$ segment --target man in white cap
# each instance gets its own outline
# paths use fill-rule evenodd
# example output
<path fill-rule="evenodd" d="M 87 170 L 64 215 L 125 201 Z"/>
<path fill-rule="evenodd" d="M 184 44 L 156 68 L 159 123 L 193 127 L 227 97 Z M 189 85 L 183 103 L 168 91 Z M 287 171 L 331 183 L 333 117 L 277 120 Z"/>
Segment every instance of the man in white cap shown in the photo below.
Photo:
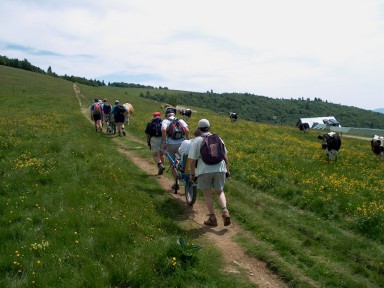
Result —
<path fill-rule="evenodd" d="M 211 194 L 212 187 L 216 191 L 222 211 L 222 217 L 224 222 L 224 226 L 230 225 L 230 215 L 226 205 L 227 205 L 224 190 L 224 186 L 226 177 L 229 177 L 229 164 L 227 156 L 227 150 L 221 138 L 214 137 L 219 144 L 215 145 L 220 149 L 216 149 L 217 155 L 220 154 L 216 164 L 206 164 L 207 159 L 203 160 L 201 153 L 201 147 L 203 146 L 205 139 L 211 135 L 210 130 L 210 122 L 206 119 L 201 119 L 198 123 L 198 129 L 202 132 L 201 137 L 197 137 L 192 141 L 189 153 L 191 172 L 193 178 L 198 177 L 198 189 L 203 190 L 206 203 L 209 212 L 209 216 L 208 220 L 204 221 L 205 225 L 217 227 L 218 225 Z"/>
<path fill-rule="evenodd" d="M 166 148 L 169 153 L 173 159 L 176 159 L 176 154 L 178 154 L 178 150 L 180 146 L 184 139 L 190 139 L 190 134 L 187 123 L 183 119 L 179 119 L 175 117 L 176 109 L 172 107 L 168 107 L 165 111 L 166 118 L 162 122 L 162 149 Z M 171 129 L 176 122 L 179 122 L 178 127 L 182 130 L 180 134 L 176 137 L 172 133 Z M 177 176 L 177 172 L 173 169 L 170 170 L 175 180 L 175 182 L 172 187 L 173 190 L 178 190 L 179 188 L 176 182 Z M 171 167 L 172 169 L 172 163 L 173 162 L 169 161 Z"/>

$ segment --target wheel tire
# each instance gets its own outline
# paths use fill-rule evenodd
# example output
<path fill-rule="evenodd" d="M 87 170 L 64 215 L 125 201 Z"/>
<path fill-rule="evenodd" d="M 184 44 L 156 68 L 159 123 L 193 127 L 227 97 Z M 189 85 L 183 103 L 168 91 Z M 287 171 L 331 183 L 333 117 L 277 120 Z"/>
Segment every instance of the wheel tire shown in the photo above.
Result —
<path fill-rule="evenodd" d="M 197 196 L 197 188 L 196 184 L 192 184 L 191 181 L 187 180 L 185 186 L 185 193 L 186 201 L 188 205 L 193 206 L 196 200 Z"/>
<path fill-rule="evenodd" d="M 175 183 L 176 183 L 174 191 L 174 194 L 177 194 L 178 189 L 179 185 L 179 180 L 177 176 Z"/>

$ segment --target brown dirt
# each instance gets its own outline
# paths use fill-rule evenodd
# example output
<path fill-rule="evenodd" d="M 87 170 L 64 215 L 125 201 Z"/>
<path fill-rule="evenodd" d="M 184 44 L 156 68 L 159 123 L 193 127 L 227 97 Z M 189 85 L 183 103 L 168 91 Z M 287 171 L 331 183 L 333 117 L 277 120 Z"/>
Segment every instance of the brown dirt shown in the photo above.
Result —
<path fill-rule="evenodd" d="M 180 225 L 185 229 L 193 230 L 199 237 L 205 237 L 210 243 L 214 243 L 221 251 L 226 263 L 225 270 L 226 273 L 239 274 L 245 273 L 251 282 L 262 288 L 265 287 L 288 287 L 288 285 L 277 276 L 270 271 L 265 263 L 257 259 L 246 254 L 243 248 L 234 241 L 234 236 L 247 233 L 231 218 L 231 226 L 223 227 L 222 219 L 218 217 L 219 227 L 206 227 L 203 223 L 207 218 L 207 209 L 204 202 L 198 199 L 192 207 L 186 204 L 183 191 L 175 195 L 171 188 L 173 181 L 169 171 L 162 176 L 157 176 L 157 167 L 153 160 L 152 161 L 138 156 L 124 144 L 124 138 L 122 137 L 112 139 L 118 143 L 118 151 L 124 155 L 134 163 L 139 168 L 155 178 L 164 189 L 184 207 L 185 214 L 179 221 Z M 142 140 L 135 137 L 128 132 L 126 137 L 136 142 L 145 144 Z M 84 116 L 90 121 L 87 109 L 82 109 Z M 230 197 L 227 202 L 230 209 Z M 78 96 L 80 91 L 76 91 Z"/>

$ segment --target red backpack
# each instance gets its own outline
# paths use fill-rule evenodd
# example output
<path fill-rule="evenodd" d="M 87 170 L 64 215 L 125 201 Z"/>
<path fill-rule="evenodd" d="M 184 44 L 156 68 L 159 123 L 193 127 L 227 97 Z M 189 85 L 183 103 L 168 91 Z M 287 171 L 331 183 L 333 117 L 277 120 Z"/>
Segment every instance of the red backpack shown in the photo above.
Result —
<path fill-rule="evenodd" d="M 95 115 L 99 115 L 103 112 L 101 112 L 102 110 L 100 104 L 96 103 L 95 103 L 93 107 L 93 109 L 92 113 L 95 117 Z"/>
<path fill-rule="evenodd" d="M 185 134 L 185 127 L 183 127 L 178 118 L 173 118 L 175 119 L 169 120 L 171 121 L 166 130 L 168 136 L 173 139 L 176 140 L 182 139 Z"/>

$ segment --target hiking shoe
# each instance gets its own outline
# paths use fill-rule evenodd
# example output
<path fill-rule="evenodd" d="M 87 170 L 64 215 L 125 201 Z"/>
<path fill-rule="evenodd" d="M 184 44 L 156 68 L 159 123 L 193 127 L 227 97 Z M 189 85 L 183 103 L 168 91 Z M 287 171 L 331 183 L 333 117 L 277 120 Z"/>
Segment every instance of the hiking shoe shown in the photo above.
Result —
<path fill-rule="evenodd" d="M 227 226 L 231 224 L 230 216 L 228 211 L 224 211 L 226 212 L 223 212 L 222 216 L 224 221 L 224 226 Z"/>
<path fill-rule="evenodd" d="M 218 225 L 216 217 L 213 221 L 210 216 L 208 219 L 209 220 L 204 221 L 204 224 L 208 226 L 210 226 L 217 227 Z"/>
<path fill-rule="evenodd" d="M 179 190 L 180 186 L 179 188 L 179 184 L 174 183 L 171 187 L 172 190 Z"/>
<path fill-rule="evenodd" d="M 159 168 L 158 175 L 162 175 L 165 169 L 165 168 L 162 164 L 158 166 L 160 167 Z"/>
<path fill-rule="evenodd" d="M 122 132 L 124 136 L 126 136 L 126 132 L 123 130 Z"/>

